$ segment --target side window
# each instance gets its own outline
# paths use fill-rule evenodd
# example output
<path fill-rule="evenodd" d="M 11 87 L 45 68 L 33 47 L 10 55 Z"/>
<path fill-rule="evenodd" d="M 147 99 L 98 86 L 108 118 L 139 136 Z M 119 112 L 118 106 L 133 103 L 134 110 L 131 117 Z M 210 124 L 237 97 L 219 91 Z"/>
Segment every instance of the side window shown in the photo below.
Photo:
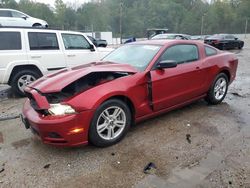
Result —
<path fill-rule="evenodd" d="M 28 35 L 29 40 L 30 50 L 59 50 L 59 47 L 57 37 L 55 33 L 48 33 L 40 32 L 42 33 L 36 32 L 29 32 Z"/>
<path fill-rule="evenodd" d="M 180 45 L 176 45 L 168 48 L 161 57 L 160 60 L 160 61 L 171 60 L 175 61 L 179 64 L 184 63 L 195 61 L 199 59 L 199 55 L 197 46 L 195 45 L 186 44 L 182 44 Z"/>
<path fill-rule="evenodd" d="M 205 46 L 205 50 L 206 56 L 210 56 L 218 54 L 216 53 L 218 52 L 214 49 L 210 47 Z"/>
<path fill-rule="evenodd" d="M 22 46 L 21 45 L 21 36 L 20 32 L 0 32 L 0 50 L 21 50 Z"/>
<path fill-rule="evenodd" d="M 11 12 L 6 10 L 0 10 L 0 17 L 12 17 Z"/>
<path fill-rule="evenodd" d="M 235 37 L 232 35 L 227 35 L 226 34 L 225 39 L 231 40 L 234 40 Z"/>
<path fill-rule="evenodd" d="M 84 36 L 75 34 L 62 34 L 62 36 L 64 44 L 66 50 L 71 50 L 86 49 L 90 49 L 90 45 L 88 41 L 86 40 Z"/>
<path fill-rule="evenodd" d="M 21 18 L 26 15 L 23 14 L 15 11 L 10 12 L 12 13 L 12 17 Z"/>

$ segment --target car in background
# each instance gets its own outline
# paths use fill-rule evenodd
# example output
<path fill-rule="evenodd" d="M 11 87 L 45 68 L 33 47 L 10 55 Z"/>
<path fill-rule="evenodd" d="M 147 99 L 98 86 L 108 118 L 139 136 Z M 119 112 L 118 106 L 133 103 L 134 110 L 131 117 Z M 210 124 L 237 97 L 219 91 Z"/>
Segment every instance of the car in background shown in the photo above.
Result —
<path fill-rule="evenodd" d="M 163 34 L 159 34 L 152 37 L 151 40 L 160 40 L 165 39 L 170 40 L 174 39 L 181 40 L 191 40 L 191 36 L 186 34 L 179 34 L 169 33 L 165 33 Z"/>
<path fill-rule="evenodd" d="M 146 40 L 148 41 L 135 42 L 126 44 L 115 50 L 105 57 L 99 62 L 92 63 L 63 70 L 43 77 L 29 85 L 25 88 L 25 92 L 28 98 L 24 105 L 22 118 L 26 128 L 30 128 L 33 133 L 40 137 L 44 143 L 59 146 L 73 146 L 82 145 L 90 143 L 99 147 L 104 147 L 112 145 L 120 141 L 126 134 L 132 124 L 150 118 L 154 117 L 163 113 L 183 106 L 200 99 L 205 98 L 209 104 L 220 104 L 226 96 L 229 84 L 235 79 L 238 62 L 236 55 L 232 53 L 220 51 L 215 48 L 198 41 L 190 40 Z"/>
<path fill-rule="evenodd" d="M 205 43 L 215 47 L 221 50 L 226 50 L 238 48 L 236 49 L 242 49 L 244 45 L 244 41 L 239 40 L 238 38 L 231 34 L 217 34 L 213 35 L 204 40 Z"/>
<path fill-rule="evenodd" d="M 97 61 L 101 59 L 113 50 L 112 48 L 96 48 L 90 40 L 83 33 L 71 31 L 55 30 L 40 28 L 16 28 L 0 28 L 0 57 L 1 61 L 0 68 L 0 84 L 7 84 L 11 86 L 14 92 L 24 97 L 24 88 L 30 83 L 42 76 L 57 70 Z"/>
<path fill-rule="evenodd" d="M 2 9 L 1 7 L 0 12 L 0 26 L 11 26 L 28 27 L 43 27 L 47 28 L 48 27 L 48 23 L 46 21 L 32 17 L 24 13 L 17 10 L 11 9 Z"/>
<path fill-rule="evenodd" d="M 191 40 L 204 40 L 211 36 L 212 35 L 193 35 L 192 37 L 191 35 Z"/>
<path fill-rule="evenodd" d="M 107 47 L 107 41 L 102 39 L 97 39 L 91 36 L 87 36 L 92 42 L 96 47 Z"/>

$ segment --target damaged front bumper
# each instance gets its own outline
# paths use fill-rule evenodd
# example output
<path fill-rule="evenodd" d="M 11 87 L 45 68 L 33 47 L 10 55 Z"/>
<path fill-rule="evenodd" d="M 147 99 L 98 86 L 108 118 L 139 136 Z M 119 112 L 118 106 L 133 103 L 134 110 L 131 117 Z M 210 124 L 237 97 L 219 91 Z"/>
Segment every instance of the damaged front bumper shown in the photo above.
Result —
<path fill-rule="evenodd" d="M 46 144 L 54 145 L 59 146 L 73 146 L 84 145 L 88 144 L 88 131 L 94 112 L 93 110 L 89 110 L 85 111 L 75 114 L 59 116 L 46 116 L 40 113 L 33 109 L 30 103 L 30 100 L 27 100 L 24 105 L 23 110 L 23 121 L 25 122 L 26 128 L 30 128 L 33 133 L 40 137 L 42 141 Z"/>

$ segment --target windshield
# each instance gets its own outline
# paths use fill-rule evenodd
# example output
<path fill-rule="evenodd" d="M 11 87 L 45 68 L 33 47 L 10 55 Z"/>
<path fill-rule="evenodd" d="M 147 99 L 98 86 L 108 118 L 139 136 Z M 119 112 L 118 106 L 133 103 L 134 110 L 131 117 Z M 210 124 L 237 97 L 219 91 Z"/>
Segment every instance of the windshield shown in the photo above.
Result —
<path fill-rule="evenodd" d="M 223 39 L 224 37 L 225 36 L 220 34 L 216 34 L 211 36 L 210 36 L 206 39 Z"/>
<path fill-rule="evenodd" d="M 122 64 L 128 64 L 140 71 L 144 71 L 150 62 L 157 53 L 161 47 L 162 46 L 152 45 L 125 45 L 117 49 L 104 58 L 103 57 L 103 61 L 108 61 L 117 63 Z"/>

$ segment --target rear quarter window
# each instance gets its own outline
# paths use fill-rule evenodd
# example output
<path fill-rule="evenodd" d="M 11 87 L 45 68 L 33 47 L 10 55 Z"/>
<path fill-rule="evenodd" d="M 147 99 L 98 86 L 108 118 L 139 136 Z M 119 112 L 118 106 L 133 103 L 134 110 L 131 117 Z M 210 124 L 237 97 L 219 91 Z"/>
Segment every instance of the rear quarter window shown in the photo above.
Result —
<path fill-rule="evenodd" d="M 12 17 L 11 12 L 6 10 L 0 10 L 0 17 Z"/>
<path fill-rule="evenodd" d="M 21 50 L 22 46 L 21 45 L 21 36 L 20 32 L 0 32 L 0 50 Z"/>
<path fill-rule="evenodd" d="M 206 46 L 205 47 L 205 52 L 206 56 L 212 56 L 217 54 L 217 50 L 214 49 L 210 47 Z"/>
<path fill-rule="evenodd" d="M 52 33 L 36 32 L 29 32 L 28 35 L 29 40 L 30 50 L 59 50 L 59 47 L 57 38 L 56 33 Z"/>

